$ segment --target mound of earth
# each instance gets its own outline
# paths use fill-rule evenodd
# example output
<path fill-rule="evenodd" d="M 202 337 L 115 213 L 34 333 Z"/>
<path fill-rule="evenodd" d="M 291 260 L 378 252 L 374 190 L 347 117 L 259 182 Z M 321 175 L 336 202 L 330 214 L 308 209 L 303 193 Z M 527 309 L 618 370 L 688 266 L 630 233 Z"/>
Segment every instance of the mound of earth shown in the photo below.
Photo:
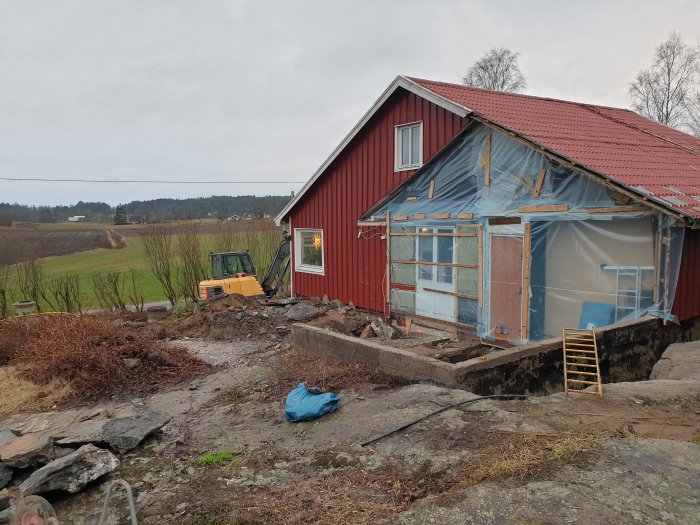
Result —
<path fill-rule="evenodd" d="M 189 337 L 220 340 L 230 340 L 239 338 L 280 340 L 291 331 L 291 325 L 297 322 L 306 322 L 311 325 L 349 335 L 359 336 L 374 318 L 366 313 L 336 301 L 324 303 L 317 299 L 307 299 L 286 305 L 250 299 L 240 295 L 233 294 L 219 297 L 208 300 L 199 305 L 192 314 L 170 319 L 158 325 L 158 329 L 162 337 Z"/>

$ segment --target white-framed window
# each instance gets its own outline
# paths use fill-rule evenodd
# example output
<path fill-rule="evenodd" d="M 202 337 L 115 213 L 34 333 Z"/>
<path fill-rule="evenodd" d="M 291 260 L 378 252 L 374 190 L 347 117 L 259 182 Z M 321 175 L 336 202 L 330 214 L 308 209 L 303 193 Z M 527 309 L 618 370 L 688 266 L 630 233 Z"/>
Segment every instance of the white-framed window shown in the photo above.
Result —
<path fill-rule="evenodd" d="M 324 238 L 322 229 L 295 229 L 294 245 L 295 247 L 295 271 L 307 273 L 324 274 Z"/>
<path fill-rule="evenodd" d="M 422 151 L 422 133 L 423 125 L 421 121 L 403 125 L 395 126 L 395 171 L 399 171 L 416 169 L 422 165 L 423 158 Z"/>

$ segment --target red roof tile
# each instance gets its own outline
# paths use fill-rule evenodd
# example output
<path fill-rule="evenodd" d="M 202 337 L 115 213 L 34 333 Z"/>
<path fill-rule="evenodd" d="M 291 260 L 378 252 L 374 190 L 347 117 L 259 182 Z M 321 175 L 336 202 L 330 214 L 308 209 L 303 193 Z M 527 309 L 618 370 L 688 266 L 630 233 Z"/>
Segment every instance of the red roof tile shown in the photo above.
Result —
<path fill-rule="evenodd" d="M 700 218 L 700 139 L 688 135 L 645 118 L 629 110 L 599 106 L 517 94 L 497 92 L 453 84 L 410 78 L 413 82 L 434 93 L 467 108 L 475 113 L 575 162 L 606 176 L 676 211 L 693 218 Z"/>

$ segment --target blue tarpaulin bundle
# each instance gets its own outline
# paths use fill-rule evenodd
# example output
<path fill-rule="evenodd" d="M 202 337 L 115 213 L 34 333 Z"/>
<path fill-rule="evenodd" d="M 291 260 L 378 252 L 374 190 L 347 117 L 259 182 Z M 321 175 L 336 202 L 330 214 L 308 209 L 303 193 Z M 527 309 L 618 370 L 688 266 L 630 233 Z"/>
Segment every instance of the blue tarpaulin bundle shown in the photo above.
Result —
<path fill-rule="evenodd" d="M 314 393 L 309 391 L 304 383 L 300 383 L 297 387 L 288 394 L 285 405 L 285 413 L 289 422 L 298 422 L 311 420 L 337 410 L 340 403 L 340 399 L 338 395 L 334 393 Z"/>

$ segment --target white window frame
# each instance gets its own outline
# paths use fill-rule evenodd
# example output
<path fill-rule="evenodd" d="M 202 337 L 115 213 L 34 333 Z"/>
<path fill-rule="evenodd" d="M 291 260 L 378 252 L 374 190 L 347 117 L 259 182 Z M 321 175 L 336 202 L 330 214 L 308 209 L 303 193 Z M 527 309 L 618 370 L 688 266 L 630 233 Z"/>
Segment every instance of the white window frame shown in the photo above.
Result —
<path fill-rule="evenodd" d="M 323 229 L 311 228 L 294 228 L 294 237 L 295 271 L 297 272 L 321 275 L 325 275 L 325 264 L 326 260 L 325 255 L 325 248 L 324 233 Z M 302 259 L 303 252 L 302 250 L 303 246 L 302 235 L 305 233 L 320 233 L 321 237 L 321 242 L 322 264 L 318 266 L 303 264 Z"/>
<path fill-rule="evenodd" d="M 394 157 L 395 163 L 394 168 L 396 172 L 412 170 L 415 170 L 421 167 L 423 163 L 423 121 L 416 121 L 414 122 L 408 123 L 395 126 L 395 141 L 394 139 L 395 151 Z M 406 128 L 418 128 L 420 136 L 419 143 L 419 160 L 410 164 L 404 165 L 401 164 L 401 156 L 403 145 L 401 138 L 401 131 Z M 411 136 L 414 132 L 412 129 Z"/>

